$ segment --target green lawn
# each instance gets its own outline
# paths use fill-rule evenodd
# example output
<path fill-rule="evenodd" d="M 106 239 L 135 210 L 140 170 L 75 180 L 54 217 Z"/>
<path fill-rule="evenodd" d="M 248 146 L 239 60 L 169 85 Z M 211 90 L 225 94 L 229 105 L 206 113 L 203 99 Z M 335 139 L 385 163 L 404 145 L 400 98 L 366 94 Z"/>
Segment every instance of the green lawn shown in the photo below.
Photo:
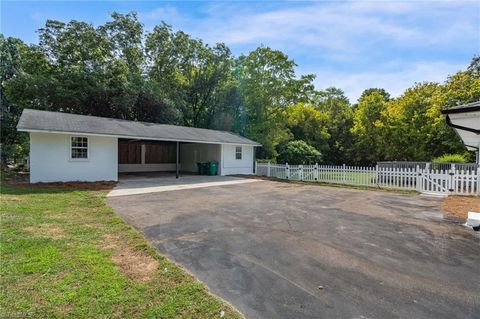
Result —
<path fill-rule="evenodd" d="M 0 304 L 0 317 L 71 318 L 220 318 L 221 311 L 225 312 L 224 318 L 241 318 L 242 316 L 231 307 L 208 292 L 205 286 L 181 268 L 156 252 L 139 233 L 117 217 L 105 203 L 106 191 L 71 188 L 52 188 L 33 186 L 12 186 L 3 182 L 1 190 L 1 222 L 0 269 L 1 281 Z"/>

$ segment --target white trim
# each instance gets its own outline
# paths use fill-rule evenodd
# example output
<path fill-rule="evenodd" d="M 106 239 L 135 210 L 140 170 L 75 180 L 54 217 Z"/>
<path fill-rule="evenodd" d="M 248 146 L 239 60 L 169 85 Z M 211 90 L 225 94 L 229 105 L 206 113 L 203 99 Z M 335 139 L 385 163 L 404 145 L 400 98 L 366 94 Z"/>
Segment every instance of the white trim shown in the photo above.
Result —
<path fill-rule="evenodd" d="M 241 145 L 237 145 L 236 147 L 235 145 L 235 160 L 242 160 L 243 154 L 243 149 Z M 237 154 L 240 154 L 240 158 L 237 158 Z M 240 148 L 240 150 L 238 153 L 237 148 Z"/>
<path fill-rule="evenodd" d="M 112 137 L 130 139 L 152 140 L 157 141 L 167 141 L 184 142 L 206 144 L 213 144 L 220 145 L 224 144 L 229 145 L 254 146 L 263 146 L 260 144 L 232 143 L 230 142 L 220 142 L 206 141 L 192 140 L 165 138 L 158 138 L 138 136 L 120 135 L 107 134 L 95 133 L 71 132 L 63 131 L 45 130 L 31 129 L 17 129 L 17 131 L 22 132 L 46 133 L 63 134 L 73 135 L 80 136 L 97 136 Z"/>
<path fill-rule="evenodd" d="M 89 161 L 90 157 L 90 140 L 88 136 L 78 135 L 70 135 L 69 138 L 70 149 L 69 151 L 70 155 L 69 157 L 69 161 L 76 162 L 84 162 Z M 82 138 L 86 138 L 87 140 L 87 157 L 85 158 L 73 158 L 72 150 L 73 148 L 72 143 L 72 139 L 75 137 Z"/>

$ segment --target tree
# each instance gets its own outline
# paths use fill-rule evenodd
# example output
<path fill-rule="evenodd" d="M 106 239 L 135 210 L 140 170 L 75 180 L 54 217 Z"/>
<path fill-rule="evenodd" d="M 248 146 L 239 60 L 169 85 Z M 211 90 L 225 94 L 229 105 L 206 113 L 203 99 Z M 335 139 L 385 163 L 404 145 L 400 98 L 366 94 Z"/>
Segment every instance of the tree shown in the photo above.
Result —
<path fill-rule="evenodd" d="M 480 56 L 474 56 L 467 70 L 458 72 L 453 75 L 448 77 L 445 84 L 445 91 L 443 103 L 443 108 L 448 108 L 472 102 L 480 101 Z"/>
<path fill-rule="evenodd" d="M 480 100 L 480 56 L 474 56 L 468 68 L 448 77 L 444 84 L 424 83 L 416 84 L 395 100 L 382 88 L 371 88 L 364 91 L 357 104 L 351 105 L 341 89 L 333 88 L 317 92 L 313 85 L 314 75 L 298 76 L 295 71 L 297 64 L 282 52 L 263 46 L 237 58 L 233 57 L 228 47 L 222 42 L 211 47 L 181 31 L 173 31 L 171 26 L 163 22 L 147 34 L 135 13 L 120 14 L 113 12 L 111 20 L 100 26 L 74 20 L 67 22 L 47 20 L 44 27 L 39 30 L 39 45 L 26 45 L 21 40 L 0 36 L 1 108 L 1 131 L 2 163 L 15 158 L 21 158 L 27 149 L 26 135 L 17 133 L 15 128 L 23 108 L 30 108 L 162 123 L 168 123 L 233 131 L 258 141 L 264 145 L 257 150 L 257 158 L 275 158 L 288 141 L 301 140 L 323 153 L 323 162 L 335 164 L 349 163 L 370 164 L 380 160 L 428 160 L 443 154 L 464 152 L 464 146 L 453 130 L 445 124 L 441 109 Z"/>
<path fill-rule="evenodd" d="M 386 118 L 385 142 L 385 156 L 387 160 L 400 160 L 429 161 L 433 158 L 448 153 L 456 153 L 461 152 L 464 146 L 455 135 L 452 129 L 447 126 L 444 118 L 440 111 L 442 104 L 444 87 L 437 83 L 430 83 L 426 82 L 417 84 L 413 87 L 406 90 L 404 94 L 395 100 L 388 102 L 384 114 Z"/>
<path fill-rule="evenodd" d="M 382 96 L 384 101 L 389 101 L 391 98 L 390 94 L 384 89 L 382 88 L 368 88 L 370 89 L 365 89 L 362 93 L 359 99 L 358 99 L 359 101 L 364 99 L 365 97 L 369 96 L 373 93 L 377 93 L 381 95 Z"/>
<path fill-rule="evenodd" d="M 322 153 L 328 150 L 328 141 L 330 137 L 328 132 L 329 122 L 329 115 L 320 110 L 311 104 L 297 103 L 289 106 L 287 110 L 287 124 L 286 124 L 292 135 L 294 140 L 302 140 L 311 145 Z"/>
<path fill-rule="evenodd" d="M 321 158 L 321 153 L 312 146 L 308 144 L 304 141 L 298 140 L 288 142 L 281 146 L 278 157 L 278 161 L 282 163 L 287 163 L 295 165 L 302 164 L 308 164 L 318 162 Z"/>
<path fill-rule="evenodd" d="M 286 120 L 286 109 L 291 103 L 306 102 L 313 91 L 313 75 L 308 75 L 297 78 L 294 70 L 296 66 L 295 62 L 282 52 L 265 47 L 260 47 L 245 56 L 241 56 L 238 60 L 239 70 L 238 74 L 241 93 L 243 97 L 247 118 L 245 131 L 247 135 L 263 144 L 263 147 L 258 155 L 262 157 L 276 157 L 276 146 L 288 139 L 290 135 L 285 126 Z"/>
<path fill-rule="evenodd" d="M 1 134 L 0 138 L 1 158 L 1 166 L 6 165 L 8 160 L 20 159 L 26 155 L 28 150 L 27 139 L 26 135 L 17 132 L 15 128 L 23 109 L 17 104 L 11 101 L 6 97 L 4 84 L 18 76 L 22 71 L 22 63 L 23 57 L 29 49 L 20 39 L 10 38 L 5 39 L 4 35 L 0 35 L 0 92 L 1 114 L 0 121 Z"/>
<path fill-rule="evenodd" d="M 363 92 L 354 111 L 353 120 L 353 125 L 351 129 L 354 138 L 353 151 L 351 155 L 352 162 L 359 164 L 372 164 L 384 159 L 383 147 L 388 147 L 382 137 L 385 125 L 383 116 L 389 96 L 389 94 L 382 89 L 368 89 Z"/>
<path fill-rule="evenodd" d="M 212 126 L 212 121 L 219 112 L 220 107 L 219 102 L 226 83 L 230 79 L 233 61 L 230 50 L 223 44 L 218 44 L 213 47 L 206 45 L 200 40 L 194 39 L 182 31 L 174 32 L 170 26 L 163 22 L 154 28 L 153 32 L 148 35 L 146 41 L 146 53 L 148 57 L 150 66 L 148 73 L 153 83 L 162 94 L 165 100 L 176 108 L 179 112 L 182 124 L 187 126 L 204 127 L 208 128 Z"/>
<path fill-rule="evenodd" d="M 329 119 L 328 128 L 328 133 L 330 137 L 328 140 L 328 149 L 324 154 L 324 161 L 328 163 L 337 164 L 348 163 L 352 146 L 352 135 L 350 131 L 353 121 L 353 111 L 348 99 L 345 95 L 343 91 L 337 88 L 331 87 L 319 92 L 315 103 L 318 109 L 326 113 Z"/>

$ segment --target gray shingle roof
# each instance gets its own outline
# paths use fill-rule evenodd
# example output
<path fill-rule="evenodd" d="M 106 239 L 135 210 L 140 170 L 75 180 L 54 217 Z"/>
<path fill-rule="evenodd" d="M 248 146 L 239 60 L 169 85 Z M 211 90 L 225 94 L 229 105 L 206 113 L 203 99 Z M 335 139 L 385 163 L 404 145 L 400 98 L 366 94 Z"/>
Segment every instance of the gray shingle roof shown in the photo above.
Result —
<path fill-rule="evenodd" d="M 217 144 L 233 144 L 261 146 L 256 142 L 229 132 L 214 130 L 180 126 L 123 120 L 118 119 L 89 116 L 66 113 L 35 110 L 31 109 L 24 109 L 17 126 L 17 130 L 22 131 L 32 131 L 65 132 L 79 134 L 108 135 L 129 138 L 177 141 L 186 142 L 199 142 Z"/>

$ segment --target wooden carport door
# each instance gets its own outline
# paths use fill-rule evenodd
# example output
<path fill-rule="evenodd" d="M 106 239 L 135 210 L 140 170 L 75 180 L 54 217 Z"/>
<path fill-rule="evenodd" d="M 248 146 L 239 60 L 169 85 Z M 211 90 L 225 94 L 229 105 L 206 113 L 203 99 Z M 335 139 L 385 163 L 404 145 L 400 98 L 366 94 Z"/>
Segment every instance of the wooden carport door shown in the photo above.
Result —
<path fill-rule="evenodd" d="M 125 141 L 119 141 L 118 144 L 118 160 L 119 164 L 141 164 L 141 143 L 137 141 L 133 142 Z"/>

